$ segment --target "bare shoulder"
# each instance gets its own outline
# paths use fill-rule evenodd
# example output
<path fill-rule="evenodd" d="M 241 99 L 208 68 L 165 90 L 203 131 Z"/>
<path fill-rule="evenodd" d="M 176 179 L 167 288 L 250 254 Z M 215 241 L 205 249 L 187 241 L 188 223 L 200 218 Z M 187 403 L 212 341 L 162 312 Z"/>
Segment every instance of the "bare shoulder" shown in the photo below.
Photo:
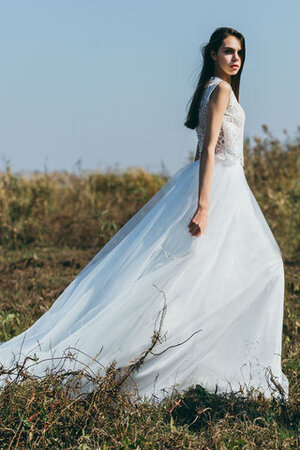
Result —
<path fill-rule="evenodd" d="M 212 94 L 212 96 L 216 96 L 221 97 L 228 98 L 230 94 L 232 89 L 230 85 L 230 84 L 225 81 L 220 81 L 215 88 Z"/>
<path fill-rule="evenodd" d="M 210 97 L 210 100 L 212 100 L 212 103 L 226 104 L 227 105 L 229 101 L 229 99 L 232 89 L 230 85 L 230 84 L 225 81 L 220 81 L 215 88 L 212 93 Z"/>

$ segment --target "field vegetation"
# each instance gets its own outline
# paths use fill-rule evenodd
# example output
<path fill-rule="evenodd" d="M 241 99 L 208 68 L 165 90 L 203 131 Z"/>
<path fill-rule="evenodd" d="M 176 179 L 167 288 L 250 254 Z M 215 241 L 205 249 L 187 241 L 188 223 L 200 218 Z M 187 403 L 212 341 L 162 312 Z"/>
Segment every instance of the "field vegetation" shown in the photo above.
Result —
<path fill-rule="evenodd" d="M 17 368 L 22 382 L 8 384 L 0 395 L 0 448 L 33 448 L 174 449 L 255 449 L 299 448 L 300 364 L 299 328 L 300 258 L 299 226 L 300 222 L 300 126 L 294 139 L 287 135 L 284 142 L 276 139 L 264 125 L 265 138 L 254 138 L 253 144 L 247 139 L 244 146 L 246 177 L 283 253 L 285 268 L 285 301 L 283 335 L 282 367 L 290 383 L 290 396 L 287 402 L 281 395 L 269 400 L 251 393 L 244 398 L 233 395 L 222 396 L 207 393 L 200 385 L 182 394 L 175 395 L 160 403 L 141 402 L 137 394 L 123 389 L 120 380 L 130 377 L 128 370 L 120 374 L 113 364 L 107 368 L 105 376 L 95 379 L 98 389 L 84 398 L 73 398 L 70 391 L 61 388 L 61 377 L 50 375 L 41 380 L 35 380 L 20 367 Z M 44 314 L 77 274 L 116 232 L 164 185 L 168 178 L 167 173 L 151 174 L 141 169 L 129 169 L 122 173 L 115 171 L 105 173 L 89 171 L 15 174 L 8 165 L 0 174 L 0 341 L 6 341 L 25 330 Z M 5 368 L 0 369 L 0 375 L 5 373 Z"/>

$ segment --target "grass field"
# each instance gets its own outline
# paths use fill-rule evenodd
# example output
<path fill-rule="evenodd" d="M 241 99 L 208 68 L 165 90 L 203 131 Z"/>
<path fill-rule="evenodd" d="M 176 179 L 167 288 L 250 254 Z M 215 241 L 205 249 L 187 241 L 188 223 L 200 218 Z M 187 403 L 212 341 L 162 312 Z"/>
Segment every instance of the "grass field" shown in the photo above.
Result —
<path fill-rule="evenodd" d="M 159 405 L 135 401 L 131 393 L 121 391 L 115 366 L 108 367 L 98 391 L 83 399 L 73 400 L 61 387 L 58 378 L 50 376 L 41 381 L 35 381 L 25 374 L 23 383 L 10 383 L 0 395 L 0 448 L 120 448 L 125 449 L 178 448 L 205 449 L 299 448 L 300 365 L 299 336 L 300 251 L 299 236 L 300 212 L 300 133 L 293 139 L 287 136 L 285 143 L 275 139 L 264 125 L 265 139 L 256 139 L 253 145 L 245 141 L 245 171 L 248 182 L 283 252 L 285 268 L 285 298 L 282 367 L 290 383 L 290 401 L 249 397 L 244 399 L 233 396 L 218 396 L 205 392 L 201 386 L 182 395 L 168 399 Z M 0 341 L 5 341 L 25 330 L 45 312 L 76 275 L 129 218 L 162 187 L 169 177 L 163 174 L 154 175 L 137 169 L 119 173 L 58 172 L 52 173 L 14 174 L 8 166 L 0 175 Z"/>

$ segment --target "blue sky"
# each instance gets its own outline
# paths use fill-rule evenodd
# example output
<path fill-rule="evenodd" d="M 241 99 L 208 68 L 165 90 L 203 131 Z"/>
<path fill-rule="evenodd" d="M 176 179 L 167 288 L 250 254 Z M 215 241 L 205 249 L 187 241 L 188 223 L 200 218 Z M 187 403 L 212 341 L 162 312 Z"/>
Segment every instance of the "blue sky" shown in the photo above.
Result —
<path fill-rule="evenodd" d="M 293 137 L 300 122 L 300 96 L 299 91 L 300 69 L 299 47 L 300 1 L 242 1 L 150 0 L 0 0 L 1 103 L 0 114 L 0 170 L 4 169 L 7 160 L 14 171 L 27 170 L 75 170 L 78 159 L 83 169 L 100 170 L 138 166 L 154 172 L 165 166 L 171 174 L 187 163 L 189 151 L 195 152 L 197 141 L 195 131 L 187 129 L 183 124 L 201 67 L 200 46 L 207 42 L 214 29 L 220 26 L 231 26 L 242 32 L 246 39 L 246 60 L 241 80 L 240 101 L 246 113 L 245 137 L 262 136 L 262 124 L 267 124 L 276 137 L 283 138 L 283 128 Z"/>

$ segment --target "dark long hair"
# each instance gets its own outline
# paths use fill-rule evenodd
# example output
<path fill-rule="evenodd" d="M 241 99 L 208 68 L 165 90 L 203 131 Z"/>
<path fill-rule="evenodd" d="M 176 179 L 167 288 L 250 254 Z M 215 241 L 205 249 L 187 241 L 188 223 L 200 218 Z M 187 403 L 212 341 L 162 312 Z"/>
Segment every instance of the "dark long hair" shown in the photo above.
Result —
<path fill-rule="evenodd" d="M 241 42 L 241 66 L 239 72 L 235 75 L 231 75 L 231 86 L 238 101 L 239 99 L 239 93 L 240 79 L 245 59 L 246 50 L 245 49 L 245 40 L 243 35 L 235 29 L 228 27 L 218 27 L 212 34 L 208 43 L 202 47 L 201 51 L 203 59 L 203 64 L 198 83 L 194 94 L 189 103 L 191 102 L 186 121 L 184 125 L 190 129 L 194 129 L 197 127 L 199 118 L 199 109 L 201 100 L 205 86 L 210 77 L 214 75 L 214 61 L 211 57 L 210 53 L 213 49 L 217 54 L 217 52 L 225 38 L 231 35 L 236 37 Z"/>

